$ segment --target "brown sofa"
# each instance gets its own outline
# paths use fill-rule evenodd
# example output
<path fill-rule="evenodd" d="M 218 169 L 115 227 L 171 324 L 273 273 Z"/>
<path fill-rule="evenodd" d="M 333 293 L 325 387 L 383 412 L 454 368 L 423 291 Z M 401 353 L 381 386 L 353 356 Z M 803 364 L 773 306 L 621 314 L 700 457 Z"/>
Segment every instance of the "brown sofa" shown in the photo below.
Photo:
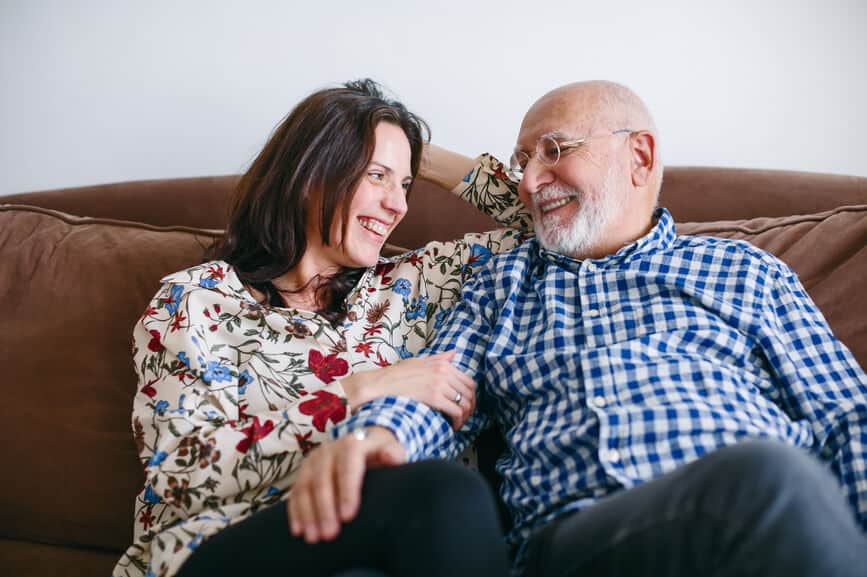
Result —
<path fill-rule="evenodd" d="M 136 456 L 130 425 L 131 400 L 137 384 L 130 357 L 130 330 L 164 274 L 195 264 L 224 221 L 225 199 L 237 177 L 229 176 L 113 184 L 0 197 L 0 226 L 1 364 L 6 395 L 0 406 L 0 467 L 0 575 L 29 576 L 64 575 L 106 575 L 131 539 L 133 497 L 144 480 Z M 867 178 L 789 172 L 675 167 L 667 169 L 661 204 L 671 209 L 683 233 L 701 233 L 746 239 L 777 254 L 795 269 L 837 335 L 852 349 L 862 366 L 867 364 Z M 391 241 L 412 248 L 431 238 L 446 239 L 465 231 L 491 227 L 490 221 L 431 184 L 421 182 L 411 197 L 410 213 Z"/>

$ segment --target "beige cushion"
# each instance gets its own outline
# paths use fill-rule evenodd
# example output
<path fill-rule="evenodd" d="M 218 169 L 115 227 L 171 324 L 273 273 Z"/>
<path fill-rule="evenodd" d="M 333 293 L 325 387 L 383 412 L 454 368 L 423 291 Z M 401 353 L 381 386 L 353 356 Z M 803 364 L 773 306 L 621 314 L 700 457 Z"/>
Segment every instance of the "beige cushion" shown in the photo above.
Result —
<path fill-rule="evenodd" d="M 816 214 L 771 218 L 758 218 L 742 221 L 727 221 L 677 224 L 678 232 L 682 234 L 700 234 L 745 240 L 776 255 L 793 269 L 828 321 L 835 335 L 850 348 L 862 367 L 867 367 L 867 293 L 864 286 L 867 279 L 867 204 L 840 208 Z"/>

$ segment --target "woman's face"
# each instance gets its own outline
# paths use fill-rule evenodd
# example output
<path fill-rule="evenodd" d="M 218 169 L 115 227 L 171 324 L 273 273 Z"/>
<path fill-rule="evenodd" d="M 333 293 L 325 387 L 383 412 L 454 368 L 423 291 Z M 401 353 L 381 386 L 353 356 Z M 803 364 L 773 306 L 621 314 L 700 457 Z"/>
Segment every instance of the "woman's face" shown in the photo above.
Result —
<path fill-rule="evenodd" d="M 405 215 L 407 210 L 406 194 L 412 181 L 411 164 L 411 152 L 408 139 L 401 128 L 388 122 L 380 122 L 375 129 L 375 145 L 371 160 L 362 176 L 353 199 L 348 208 L 349 216 L 344 238 L 342 209 L 337 211 L 332 223 L 329 246 L 323 246 L 318 229 L 318 218 L 308 218 L 308 246 L 305 258 L 313 258 L 321 271 L 339 267 L 370 267 L 376 264 L 383 245 L 388 237 Z"/>

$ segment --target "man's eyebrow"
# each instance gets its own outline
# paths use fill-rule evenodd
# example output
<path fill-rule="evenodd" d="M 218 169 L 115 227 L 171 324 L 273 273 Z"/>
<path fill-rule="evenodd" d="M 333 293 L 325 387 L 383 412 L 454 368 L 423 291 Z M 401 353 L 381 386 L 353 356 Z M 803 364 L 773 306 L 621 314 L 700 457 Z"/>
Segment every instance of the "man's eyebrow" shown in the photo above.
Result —
<path fill-rule="evenodd" d="M 553 138 L 557 140 L 565 140 L 573 138 L 564 132 L 560 129 L 556 129 L 540 134 L 534 142 L 531 148 L 535 148 L 536 143 L 540 140 L 544 138 L 549 137 Z M 519 152 L 526 152 L 528 149 L 517 143 L 512 151 Z"/>

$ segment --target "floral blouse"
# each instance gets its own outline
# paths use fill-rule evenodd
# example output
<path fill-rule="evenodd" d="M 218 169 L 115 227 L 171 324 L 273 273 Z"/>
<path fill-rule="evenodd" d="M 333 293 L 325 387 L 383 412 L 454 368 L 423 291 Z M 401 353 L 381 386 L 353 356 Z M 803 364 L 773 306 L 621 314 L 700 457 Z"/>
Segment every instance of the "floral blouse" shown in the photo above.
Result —
<path fill-rule="evenodd" d="M 222 529 L 285 497 L 304 455 L 329 437 L 330 428 L 348 417 L 347 400 L 339 379 L 354 372 L 387 366 L 422 349 L 460 295 L 463 281 L 494 254 L 515 247 L 530 227 L 530 220 L 497 159 L 484 154 L 454 192 L 510 228 L 466 236 L 454 242 L 435 242 L 396 257 L 381 260 L 377 266 L 367 270 L 347 299 L 348 320 L 336 328 L 314 313 L 260 304 L 252 297 L 229 264 L 216 260 L 168 276 L 135 327 L 133 353 L 140 384 L 133 405 L 132 428 L 147 480 L 135 503 L 134 542 L 114 568 L 114 576 L 173 575 L 201 542 Z"/>

